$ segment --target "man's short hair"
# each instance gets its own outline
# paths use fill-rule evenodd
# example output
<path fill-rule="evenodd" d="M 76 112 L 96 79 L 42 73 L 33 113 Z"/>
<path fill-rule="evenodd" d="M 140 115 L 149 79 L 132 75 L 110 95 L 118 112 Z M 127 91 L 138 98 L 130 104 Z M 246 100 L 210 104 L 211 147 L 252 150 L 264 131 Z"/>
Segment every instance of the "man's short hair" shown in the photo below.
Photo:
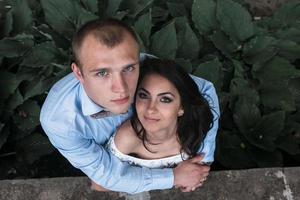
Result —
<path fill-rule="evenodd" d="M 102 44 L 110 48 L 112 48 L 123 42 L 124 38 L 126 37 L 126 33 L 130 35 L 137 43 L 138 45 L 138 40 L 136 35 L 133 29 L 121 21 L 116 19 L 109 18 L 102 20 L 98 19 L 90 21 L 83 25 L 75 34 L 73 38 L 72 44 L 72 48 L 74 61 L 81 69 L 81 66 L 79 58 L 79 51 L 85 38 L 89 35 L 93 35 L 95 39 L 101 43 Z"/>

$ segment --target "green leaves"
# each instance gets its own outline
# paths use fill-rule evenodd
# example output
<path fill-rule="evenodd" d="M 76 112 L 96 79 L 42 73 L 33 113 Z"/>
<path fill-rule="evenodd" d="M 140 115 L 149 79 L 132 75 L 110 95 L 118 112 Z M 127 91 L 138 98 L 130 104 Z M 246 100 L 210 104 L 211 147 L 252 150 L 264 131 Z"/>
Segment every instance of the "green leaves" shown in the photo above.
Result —
<path fill-rule="evenodd" d="M 194 2 L 192 8 L 192 18 L 194 22 L 196 27 L 199 31 L 200 33 L 205 35 L 210 33 L 217 28 L 218 23 L 217 23 L 215 11 L 216 9 L 216 3 L 212 0 L 194 0 Z"/>
<path fill-rule="evenodd" d="M 53 152 L 54 148 L 50 142 L 49 142 L 48 138 L 38 133 L 33 133 L 27 137 L 22 140 L 17 146 L 18 154 L 19 159 L 21 159 L 25 160 L 28 164 L 32 164 L 34 161 L 38 160 L 41 156 L 49 154 Z"/>
<path fill-rule="evenodd" d="M 176 54 L 177 46 L 177 41 L 175 27 L 174 22 L 172 22 L 167 25 L 155 33 L 153 35 L 151 39 L 151 53 L 152 53 L 156 56 L 167 59 L 174 59 Z"/>
<path fill-rule="evenodd" d="M 186 18 L 185 17 L 181 17 L 176 19 L 175 25 L 177 32 L 177 36 L 178 46 L 177 53 L 177 57 L 181 58 L 190 59 L 192 60 L 198 57 L 200 49 L 200 42 L 198 38 L 190 26 Z"/>
<path fill-rule="evenodd" d="M 120 9 L 123 10 L 127 10 L 129 11 L 128 15 L 131 17 L 135 17 L 142 11 L 147 7 L 152 4 L 153 0 L 125 0 L 127 1 L 122 1 L 121 6 L 120 4 Z"/>
<path fill-rule="evenodd" d="M 258 107 L 259 101 L 259 95 L 257 91 L 251 86 L 251 84 L 242 78 L 241 77 L 237 77 L 237 78 L 232 79 L 230 88 L 232 97 L 231 103 L 233 112 L 233 118 L 240 132 L 244 134 L 248 132 L 258 121 L 261 117 L 261 115 L 260 111 Z"/>
<path fill-rule="evenodd" d="M 279 55 L 291 61 L 291 62 L 295 61 L 295 60 L 300 58 L 300 45 L 295 42 L 288 40 L 279 40 L 277 45 L 278 51 L 278 55 Z"/>
<path fill-rule="evenodd" d="M 14 92 L 18 86 L 20 82 L 16 77 L 16 75 L 12 73 L 5 71 L 0 71 L 0 86 L 1 84 L 0 93 L 0 99 L 5 99 L 10 96 L 10 95 L 14 93 Z"/>
<path fill-rule="evenodd" d="M 58 48 L 51 42 L 46 42 L 35 46 L 31 51 L 28 56 L 24 58 L 22 63 L 20 64 L 32 67 L 37 67 L 46 66 L 53 62 L 62 62 L 62 63 L 68 60 L 68 57 L 66 53 L 62 50 Z"/>
<path fill-rule="evenodd" d="M 252 160 L 250 155 L 248 151 L 248 146 L 246 146 L 244 142 L 241 139 L 238 133 L 231 132 L 225 131 L 223 131 L 218 134 L 218 138 L 216 148 L 216 156 L 217 160 L 221 162 L 223 165 L 232 169 L 237 169 L 241 168 L 254 167 L 256 163 Z"/>
<path fill-rule="evenodd" d="M 17 111 L 18 112 L 13 115 L 13 120 L 18 129 L 19 129 L 22 131 L 32 131 L 38 124 L 39 126 L 39 120 L 40 108 L 36 102 L 37 101 L 27 100 L 22 105 L 18 107 Z"/>
<path fill-rule="evenodd" d="M 285 114 L 282 110 L 277 112 L 271 113 L 267 115 L 262 116 L 262 117 L 256 125 L 251 129 L 245 135 L 247 138 L 251 143 L 252 144 L 257 146 L 267 151 L 273 152 L 276 148 L 275 141 L 280 135 L 284 128 Z"/>
<path fill-rule="evenodd" d="M 243 51 L 243 55 L 246 62 L 250 64 L 259 63 L 263 63 L 267 61 L 273 57 L 277 52 L 277 50 L 276 46 L 277 42 L 275 38 L 268 36 L 258 36 L 256 37 L 255 37 L 245 44 Z"/>
<path fill-rule="evenodd" d="M 258 70 L 253 72 L 254 77 L 260 81 L 260 88 L 262 104 L 267 108 L 279 108 L 287 111 L 291 111 L 295 110 L 295 100 L 288 89 L 288 81 L 293 78 L 300 77 L 300 71 L 298 70 L 286 60 L 282 58 L 278 57 L 274 57 L 270 62 L 266 63 L 263 67 Z"/>
<path fill-rule="evenodd" d="M 220 28 L 233 39 L 233 40 L 242 42 L 253 36 L 254 32 L 253 31 L 253 26 L 251 17 L 248 11 L 240 5 L 230 0 L 218 0 L 217 3 L 217 19 L 219 20 L 220 24 Z"/>
<path fill-rule="evenodd" d="M 84 5 L 85 9 L 93 13 L 97 13 L 98 11 L 98 1 L 92 0 L 81 0 L 82 4 Z"/>
<path fill-rule="evenodd" d="M 106 10 L 107 15 L 112 17 L 113 16 L 114 16 L 119 8 L 120 4 L 121 4 L 122 0 L 112 0 L 108 1 L 108 4 Z"/>
<path fill-rule="evenodd" d="M 5 111 L 11 114 L 13 113 L 13 111 L 15 108 L 23 103 L 24 99 L 19 90 L 20 89 L 16 89 L 14 93 L 15 94 L 10 95 L 10 97 L 6 100 Z"/>
<path fill-rule="evenodd" d="M 268 85 L 273 84 L 272 82 L 274 81 L 283 83 L 287 83 L 288 79 L 295 78 L 300 76 L 300 71 L 296 69 L 293 65 L 291 65 L 289 61 L 280 57 L 274 57 L 270 62 L 266 63 L 266 65 L 257 71 L 254 72 L 254 76 L 260 80 L 263 86 L 264 85 Z"/>
<path fill-rule="evenodd" d="M 43 8 L 45 14 L 45 18 L 48 23 L 49 24 L 57 31 L 60 33 L 69 35 L 69 36 L 75 31 L 76 27 L 75 22 L 74 24 L 77 15 L 74 3 L 74 1 L 66 0 L 52 0 L 54 1 L 41 0 L 41 4 Z"/>
<path fill-rule="evenodd" d="M 0 55 L 4 56 L 5 57 L 16 57 L 24 55 L 34 44 L 32 35 L 22 34 L 21 34 L 14 37 L 8 37 L 1 40 L 0 41 Z"/>
<path fill-rule="evenodd" d="M 69 39 L 72 35 L 76 29 L 84 23 L 90 20 L 97 18 L 97 16 L 86 10 L 82 7 L 79 5 L 77 1 L 65 0 L 55 0 L 51 1 L 45 0 L 41 0 L 41 2 L 45 15 L 46 22 L 50 24 L 56 31 L 62 34 L 65 34 Z"/>
<path fill-rule="evenodd" d="M 10 132 L 9 131 L 7 125 L 5 128 L 5 124 L 0 123 L 0 148 L 4 145 L 7 140 L 8 137 Z"/>
<path fill-rule="evenodd" d="M 217 89 L 220 89 L 222 82 L 222 73 L 221 71 L 222 63 L 218 62 L 220 61 L 216 59 L 211 61 L 203 63 L 199 65 L 194 73 L 197 76 L 202 77 L 205 79 L 212 81 Z"/>
<path fill-rule="evenodd" d="M 151 12 L 147 12 L 147 13 L 139 17 L 137 21 L 135 22 L 134 27 L 134 28 L 137 33 L 141 38 L 143 42 L 144 45 L 148 46 L 150 42 L 149 39 L 149 37 L 151 33 L 152 24 L 151 17 Z"/>
<path fill-rule="evenodd" d="M 228 57 L 232 57 L 232 53 L 233 53 L 238 50 L 239 50 L 239 45 L 235 42 L 230 39 L 223 31 L 219 30 L 218 30 L 213 33 L 210 38 L 216 47 L 217 48 L 222 51 L 222 53 Z"/>
<path fill-rule="evenodd" d="M 188 14 L 188 13 L 186 9 L 184 4 L 183 3 L 167 2 L 168 10 L 169 10 L 171 15 L 174 17 L 187 16 Z"/>
<path fill-rule="evenodd" d="M 278 25 L 277 26 L 281 27 L 292 26 L 290 27 L 297 25 L 300 19 L 300 5 L 299 1 L 292 1 L 285 4 L 280 8 L 279 8 L 277 12 L 275 12 L 273 18 Z"/>
<path fill-rule="evenodd" d="M 31 28 L 32 22 L 33 22 L 31 9 L 30 9 L 28 5 L 27 0 L 14 0 L 16 1 L 12 1 L 12 8 L 13 24 L 13 28 L 14 32 L 19 33 L 27 29 L 27 28 Z"/>

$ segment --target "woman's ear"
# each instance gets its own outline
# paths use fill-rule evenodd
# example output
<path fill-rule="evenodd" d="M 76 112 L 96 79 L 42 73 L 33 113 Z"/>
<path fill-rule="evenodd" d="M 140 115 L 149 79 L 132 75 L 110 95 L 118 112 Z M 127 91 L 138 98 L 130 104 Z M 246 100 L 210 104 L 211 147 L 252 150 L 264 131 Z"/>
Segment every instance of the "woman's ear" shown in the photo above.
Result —
<path fill-rule="evenodd" d="M 182 116 L 184 114 L 184 110 L 181 108 L 178 112 L 178 116 Z"/>

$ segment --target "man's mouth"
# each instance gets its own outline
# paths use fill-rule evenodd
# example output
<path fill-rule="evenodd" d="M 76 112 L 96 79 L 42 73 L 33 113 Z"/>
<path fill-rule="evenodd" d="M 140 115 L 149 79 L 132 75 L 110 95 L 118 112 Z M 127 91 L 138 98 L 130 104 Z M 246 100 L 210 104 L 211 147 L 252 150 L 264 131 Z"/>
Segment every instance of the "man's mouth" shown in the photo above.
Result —
<path fill-rule="evenodd" d="M 121 105 L 127 103 L 129 100 L 129 96 L 126 97 L 112 100 L 110 101 L 116 104 Z"/>

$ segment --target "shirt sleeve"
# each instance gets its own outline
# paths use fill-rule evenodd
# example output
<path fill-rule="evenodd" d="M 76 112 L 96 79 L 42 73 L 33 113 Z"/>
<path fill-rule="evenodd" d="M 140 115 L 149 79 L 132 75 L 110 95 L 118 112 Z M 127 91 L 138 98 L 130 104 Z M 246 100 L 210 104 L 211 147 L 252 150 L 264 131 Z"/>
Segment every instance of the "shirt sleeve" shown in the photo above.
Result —
<path fill-rule="evenodd" d="M 42 122 L 42 126 L 49 138 L 51 142 L 68 161 L 75 167 L 81 170 L 91 179 L 98 184 L 110 190 L 131 193 L 137 193 L 157 189 L 167 189 L 173 187 L 174 178 L 172 169 L 152 169 L 136 166 L 132 166 L 125 162 L 122 162 L 106 150 L 103 146 L 96 144 L 94 140 L 83 138 L 80 132 L 69 130 L 65 132 L 61 132 L 53 126 L 51 126 Z"/>
<path fill-rule="evenodd" d="M 197 85 L 201 93 L 208 102 L 211 110 L 213 114 L 213 125 L 205 137 L 203 145 L 199 148 L 199 153 L 204 153 L 204 157 L 202 160 L 202 162 L 210 163 L 214 161 L 214 156 L 215 146 L 216 142 L 215 142 L 219 124 L 220 111 L 218 98 L 216 92 L 216 91 L 212 83 L 204 79 L 191 75 L 191 76 Z"/>

